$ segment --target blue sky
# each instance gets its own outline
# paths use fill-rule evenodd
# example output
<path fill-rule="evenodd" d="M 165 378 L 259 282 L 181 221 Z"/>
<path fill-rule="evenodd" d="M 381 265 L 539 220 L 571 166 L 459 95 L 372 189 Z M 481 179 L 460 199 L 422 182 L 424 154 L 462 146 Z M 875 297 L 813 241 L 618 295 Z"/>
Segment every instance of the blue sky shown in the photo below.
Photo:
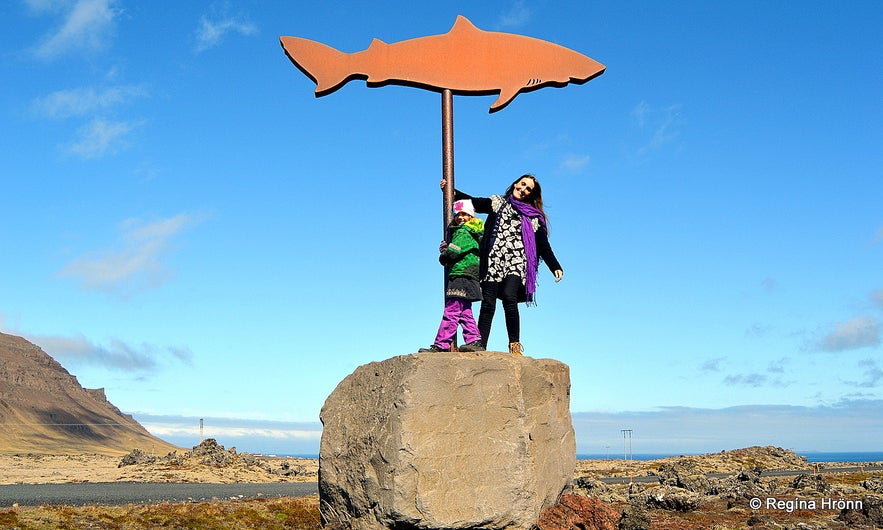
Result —
<path fill-rule="evenodd" d="M 496 96 L 454 97 L 456 183 L 473 196 L 500 193 L 520 173 L 536 173 L 543 186 L 553 247 L 566 272 L 560 284 L 541 271 L 537 308 L 521 309 L 526 355 L 555 358 L 569 365 L 579 453 L 599 453 L 622 442 L 620 429 L 631 428 L 635 453 L 704 452 L 765 443 L 802 450 L 880 451 L 883 407 L 883 43 L 883 4 L 877 1 L 829 2 L 383 2 L 136 2 L 121 0 L 25 0 L 0 5 L 0 111 L 3 206 L 0 210 L 0 329 L 36 342 L 88 387 L 105 387 L 109 400 L 162 437 L 187 447 L 198 442 L 198 417 L 221 443 L 256 452 L 309 453 L 318 450 L 318 409 L 337 383 L 361 364 L 415 351 L 431 343 L 441 314 L 442 272 L 436 261 L 441 229 L 441 98 L 436 92 L 397 86 L 369 88 L 359 79 L 322 98 L 314 97 L 315 84 L 288 61 L 277 40 L 282 34 L 310 38 L 349 53 L 365 49 L 374 37 L 389 43 L 448 31 L 459 13 L 483 30 L 519 33 L 564 45 L 607 65 L 606 73 L 588 83 L 521 94 L 502 112 L 487 113 Z M 500 315 L 489 346 L 505 349 L 505 329 Z"/>

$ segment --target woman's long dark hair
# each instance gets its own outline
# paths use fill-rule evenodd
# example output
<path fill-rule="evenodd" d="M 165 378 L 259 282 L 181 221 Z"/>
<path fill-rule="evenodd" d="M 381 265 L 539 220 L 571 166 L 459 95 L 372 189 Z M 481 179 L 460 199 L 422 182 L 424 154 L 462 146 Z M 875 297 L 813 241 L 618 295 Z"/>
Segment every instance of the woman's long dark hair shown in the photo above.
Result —
<path fill-rule="evenodd" d="M 537 178 L 531 174 L 524 174 L 513 181 L 507 189 L 505 193 L 505 198 L 509 198 L 513 192 L 515 184 L 524 178 L 530 178 L 534 183 L 534 187 L 524 202 L 531 204 L 541 212 L 546 222 L 548 222 L 548 218 L 543 209 L 542 188 Z"/>

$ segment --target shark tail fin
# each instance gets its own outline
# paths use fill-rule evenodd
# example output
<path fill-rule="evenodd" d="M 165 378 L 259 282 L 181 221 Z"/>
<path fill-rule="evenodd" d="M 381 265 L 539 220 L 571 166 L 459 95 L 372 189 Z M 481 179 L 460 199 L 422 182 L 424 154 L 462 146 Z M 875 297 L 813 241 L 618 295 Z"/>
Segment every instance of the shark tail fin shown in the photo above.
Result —
<path fill-rule="evenodd" d="M 353 75 L 357 73 L 352 70 L 350 55 L 318 42 L 297 37 L 282 36 L 280 42 L 286 54 L 295 66 L 316 82 L 317 86 L 315 92 L 318 97 L 334 91 L 345 83 Z"/>

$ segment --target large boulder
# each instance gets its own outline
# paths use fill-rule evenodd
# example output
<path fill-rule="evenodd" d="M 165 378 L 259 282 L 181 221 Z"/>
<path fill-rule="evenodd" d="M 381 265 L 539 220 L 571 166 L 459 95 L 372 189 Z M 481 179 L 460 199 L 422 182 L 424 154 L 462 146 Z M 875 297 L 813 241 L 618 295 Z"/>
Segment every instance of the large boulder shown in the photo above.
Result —
<path fill-rule="evenodd" d="M 319 483 L 321 513 L 326 523 L 362 530 L 387 528 L 446 529 L 466 528 L 495 529 L 534 528 L 543 510 L 554 505 L 571 480 L 575 467 L 575 440 L 569 408 L 569 367 L 555 360 L 515 356 L 498 352 L 462 353 L 408 354 L 361 366 L 341 382 L 325 402 L 320 417 L 324 427 L 320 446 Z"/>

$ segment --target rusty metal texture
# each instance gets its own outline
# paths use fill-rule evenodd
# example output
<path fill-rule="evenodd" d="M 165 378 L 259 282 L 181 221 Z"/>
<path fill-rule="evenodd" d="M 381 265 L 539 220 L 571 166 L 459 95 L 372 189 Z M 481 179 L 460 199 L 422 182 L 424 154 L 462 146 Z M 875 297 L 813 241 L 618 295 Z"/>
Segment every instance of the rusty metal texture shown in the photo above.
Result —
<path fill-rule="evenodd" d="M 454 178 L 454 146 L 453 95 L 451 89 L 445 89 L 442 93 L 442 172 L 445 185 L 443 192 L 443 240 L 450 242 L 448 227 L 452 221 L 455 183 Z M 450 269 L 450 265 L 446 265 L 443 272 L 444 276 L 443 281 L 444 288 L 443 293 L 447 291 Z M 450 346 L 451 351 L 458 351 L 457 338 L 455 333 Z"/>
<path fill-rule="evenodd" d="M 445 233 L 453 217 L 452 209 L 454 200 L 455 179 L 454 178 L 454 133 L 453 110 L 453 96 L 451 90 L 445 90 L 442 94 L 442 156 L 443 178 L 446 183 L 443 193 L 443 218 Z"/>
<path fill-rule="evenodd" d="M 391 84 L 411 86 L 442 92 L 447 89 L 458 95 L 475 95 L 500 94 L 490 108 L 490 112 L 498 111 L 507 106 L 518 94 L 549 86 L 562 87 L 570 83 L 582 84 L 602 74 L 606 66 L 582 54 L 562 46 L 535 38 L 514 34 L 481 30 L 463 16 L 458 16 L 451 30 L 445 34 L 421 37 L 390 44 L 375 38 L 365 51 L 345 53 L 318 42 L 298 37 L 282 36 L 280 42 L 290 60 L 317 84 L 315 92 L 317 97 L 332 93 L 352 79 L 365 79 L 371 88 Z"/>

